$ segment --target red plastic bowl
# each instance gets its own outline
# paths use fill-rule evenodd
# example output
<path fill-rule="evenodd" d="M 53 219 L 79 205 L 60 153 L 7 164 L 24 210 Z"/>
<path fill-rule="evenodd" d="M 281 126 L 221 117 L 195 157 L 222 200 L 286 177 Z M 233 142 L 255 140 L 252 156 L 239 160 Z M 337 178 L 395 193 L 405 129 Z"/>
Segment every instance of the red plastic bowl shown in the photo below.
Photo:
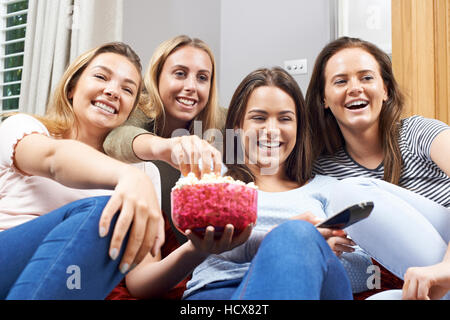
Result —
<path fill-rule="evenodd" d="M 209 183 L 207 184 L 201 184 L 185 185 L 180 188 L 174 189 L 171 194 L 172 218 L 174 225 L 183 233 L 188 229 L 203 237 L 206 226 L 211 226 L 215 227 L 215 237 L 220 236 L 224 228 L 228 224 L 232 224 L 235 229 L 234 235 L 238 235 L 241 232 L 251 223 L 256 223 L 257 213 L 257 189 L 243 185 L 228 183 Z"/>

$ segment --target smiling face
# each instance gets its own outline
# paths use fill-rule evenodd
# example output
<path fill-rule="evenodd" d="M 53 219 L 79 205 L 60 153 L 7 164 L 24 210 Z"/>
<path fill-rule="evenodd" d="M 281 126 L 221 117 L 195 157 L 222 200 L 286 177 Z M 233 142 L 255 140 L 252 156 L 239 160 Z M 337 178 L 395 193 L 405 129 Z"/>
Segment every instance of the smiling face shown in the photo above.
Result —
<path fill-rule="evenodd" d="M 128 117 L 134 105 L 137 95 L 141 78 L 139 71 L 136 68 L 127 58 L 119 54 L 113 53 L 101 53 L 92 60 L 81 74 L 74 88 L 68 93 L 68 98 L 72 100 L 73 109 L 79 125 L 78 130 L 78 134 L 85 135 L 92 134 L 103 135 L 122 124 Z"/>
<path fill-rule="evenodd" d="M 378 130 L 378 122 L 383 103 L 388 98 L 387 94 L 387 90 L 380 73 L 379 65 L 373 56 L 365 50 L 358 48 L 347 48 L 339 51 L 328 60 L 325 70 L 325 85 L 324 96 L 325 108 L 330 108 L 341 130 L 344 135 L 348 132 L 358 133 L 372 129 Z"/>
<path fill-rule="evenodd" d="M 207 52 L 202 49 L 190 46 L 184 46 L 171 53 L 166 60 L 162 68 L 159 78 L 159 93 L 165 109 L 166 115 L 166 122 L 178 123 L 180 127 L 185 127 L 187 123 L 196 117 L 205 107 L 209 98 L 213 68 L 211 60 Z"/>
<path fill-rule="evenodd" d="M 297 119 L 295 102 L 289 95 L 278 87 L 270 86 L 262 86 L 257 88 L 251 93 L 246 106 L 242 128 L 244 135 L 244 150 L 246 163 L 253 164 L 260 168 L 275 167 L 280 168 L 284 167 L 286 160 L 294 148 L 296 143 L 297 127 Z"/>

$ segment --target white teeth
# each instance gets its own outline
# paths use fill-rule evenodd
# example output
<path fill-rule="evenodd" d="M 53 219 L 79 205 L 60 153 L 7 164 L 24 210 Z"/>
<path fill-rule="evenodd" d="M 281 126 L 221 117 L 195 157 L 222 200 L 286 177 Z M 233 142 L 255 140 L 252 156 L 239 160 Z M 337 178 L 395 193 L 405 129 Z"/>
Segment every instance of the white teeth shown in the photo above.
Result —
<path fill-rule="evenodd" d="M 368 103 L 367 101 L 361 100 L 356 100 L 358 101 L 354 101 L 345 105 L 348 108 L 355 106 L 363 105 L 367 105 Z"/>
<path fill-rule="evenodd" d="M 103 110 L 112 114 L 115 114 L 115 109 L 107 105 L 100 102 L 95 102 L 95 104 L 94 105 L 99 108 Z"/>
<path fill-rule="evenodd" d="M 186 105 L 192 106 L 195 102 L 195 101 L 182 98 L 178 98 L 177 100 L 182 103 Z"/>
<path fill-rule="evenodd" d="M 268 141 L 262 142 L 260 140 L 259 144 L 261 147 L 270 148 L 275 148 L 280 146 L 280 143 L 278 142 L 266 142 Z"/>

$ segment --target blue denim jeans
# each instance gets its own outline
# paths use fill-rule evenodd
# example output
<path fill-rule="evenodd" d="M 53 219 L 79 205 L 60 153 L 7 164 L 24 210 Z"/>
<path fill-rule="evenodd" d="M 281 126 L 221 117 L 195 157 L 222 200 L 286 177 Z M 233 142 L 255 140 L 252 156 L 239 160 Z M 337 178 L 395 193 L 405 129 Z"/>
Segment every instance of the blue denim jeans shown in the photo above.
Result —
<path fill-rule="evenodd" d="M 122 249 L 117 259 L 113 261 L 108 254 L 110 242 L 115 223 L 115 218 L 111 225 L 109 234 L 103 238 L 99 238 L 99 220 L 104 207 L 109 199 L 109 195 L 78 200 L 28 222 L 0 233 L 0 299 L 104 299 L 120 281 L 124 275 L 120 273 L 118 266 L 125 247 L 122 243 Z"/>
<path fill-rule="evenodd" d="M 351 286 L 346 272 L 342 265 L 322 236 L 313 225 L 307 222 L 298 220 L 283 223 L 269 232 L 262 242 L 248 270 L 242 279 L 215 282 L 208 285 L 187 297 L 188 300 L 235 299 L 264 299 L 269 300 L 276 299 L 283 300 L 352 299 Z"/>

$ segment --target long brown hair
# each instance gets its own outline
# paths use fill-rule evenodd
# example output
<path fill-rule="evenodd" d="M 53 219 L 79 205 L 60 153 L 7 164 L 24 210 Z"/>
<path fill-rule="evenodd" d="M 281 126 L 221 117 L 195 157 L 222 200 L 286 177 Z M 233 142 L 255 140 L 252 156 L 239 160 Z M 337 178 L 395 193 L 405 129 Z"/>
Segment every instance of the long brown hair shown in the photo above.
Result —
<path fill-rule="evenodd" d="M 336 120 L 329 108 L 324 109 L 325 87 L 325 68 L 330 58 L 339 51 L 349 48 L 359 48 L 364 50 L 372 55 L 378 63 L 382 79 L 388 91 L 388 99 L 383 104 L 379 119 L 379 130 L 384 156 L 383 162 L 384 166 L 384 180 L 398 185 L 402 167 L 402 160 L 398 141 L 400 118 L 403 112 L 404 98 L 394 77 L 391 60 L 389 56 L 375 45 L 371 43 L 357 38 L 342 37 L 331 42 L 323 48 L 316 60 L 306 95 L 306 102 L 313 132 L 314 141 L 313 146 L 315 159 L 321 155 L 334 155 L 345 143 L 344 139 Z"/>
<path fill-rule="evenodd" d="M 161 43 L 154 52 L 150 60 L 148 68 L 144 76 L 145 89 L 138 106 L 146 115 L 154 121 L 154 134 L 161 135 L 164 129 L 165 117 L 164 105 L 159 93 L 159 79 L 164 64 L 169 56 L 177 50 L 183 47 L 189 46 L 203 50 L 207 53 L 210 58 L 212 66 L 212 71 L 210 89 L 208 101 L 205 107 L 193 120 L 201 121 L 203 131 L 218 127 L 218 99 L 216 73 L 216 66 L 214 56 L 208 45 L 202 40 L 195 38 L 191 38 L 186 35 L 179 35 Z M 194 121 L 191 121 L 189 131 L 193 134 L 193 125 Z"/>
<path fill-rule="evenodd" d="M 248 100 L 251 94 L 256 88 L 266 86 L 273 86 L 282 90 L 292 98 L 296 107 L 297 126 L 296 143 L 293 150 L 286 160 L 285 171 L 286 176 L 292 181 L 297 182 L 302 185 L 308 181 L 312 175 L 312 158 L 311 135 L 310 128 L 307 117 L 305 101 L 302 93 L 296 81 L 284 70 L 278 67 L 270 69 L 264 68 L 256 70 L 252 72 L 244 78 L 235 91 L 230 103 L 225 124 L 225 130 L 234 130 L 237 128 L 242 128 L 243 121 Z M 231 153 L 235 155 L 233 163 L 227 164 L 228 170 L 227 174 L 235 178 L 248 183 L 256 179 L 245 164 L 239 164 L 236 158 L 239 153 L 243 153 L 240 142 L 230 144 L 227 140 L 226 149 L 224 153 L 224 163 L 228 163 L 230 160 L 225 158 Z M 232 147 L 237 150 L 228 150 Z"/>

